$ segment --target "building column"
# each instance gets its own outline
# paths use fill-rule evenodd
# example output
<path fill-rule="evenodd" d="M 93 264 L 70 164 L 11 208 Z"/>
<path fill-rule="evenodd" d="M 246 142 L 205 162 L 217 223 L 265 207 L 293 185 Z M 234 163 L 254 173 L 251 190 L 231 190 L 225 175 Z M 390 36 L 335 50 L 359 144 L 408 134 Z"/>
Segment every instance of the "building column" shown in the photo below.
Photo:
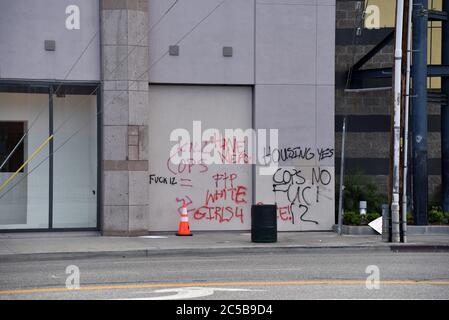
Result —
<path fill-rule="evenodd" d="M 441 144 L 442 148 L 441 150 L 442 162 L 442 207 L 444 212 L 449 212 L 449 104 L 442 105 L 441 112 Z M 449 21 L 443 21 L 442 28 L 442 65 L 449 65 Z M 442 77 L 442 92 L 446 94 L 449 98 L 449 77 Z M 449 0 L 443 0 L 443 11 L 444 11 L 449 13 Z"/>
<path fill-rule="evenodd" d="M 103 235 L 117 235 L 130 236 L 146 234 L 148 230 L 149 212 L 148 169 L 148 64 L 148 0 L 101 0 L 101 11 L 103 103 L 103 198 L 102 230 Z"/>
<path fill-rule="evenodd" d="M 427 45 L 428 19 L 428 0 L 415 0 L 413 14 L 413 47 L 412 84 L 413 88 L 412 111 L 412 122 L 413 138 L 412 142 L 413 162 L 413 187 L 414 209 L 414 220 L 416 225 L 427 225 L 428 197 L 428 169 L 427 162 L 428 158 L 427 135 L 428 130 L 427 123 Z"/>

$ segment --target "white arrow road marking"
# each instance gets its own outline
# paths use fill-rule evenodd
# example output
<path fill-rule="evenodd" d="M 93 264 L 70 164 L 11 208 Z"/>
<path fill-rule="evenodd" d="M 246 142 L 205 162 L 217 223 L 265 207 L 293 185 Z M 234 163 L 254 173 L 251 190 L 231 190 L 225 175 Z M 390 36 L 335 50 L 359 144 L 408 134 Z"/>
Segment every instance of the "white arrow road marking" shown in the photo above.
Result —
<path fill-rule="evenodd" d="M 156 236 L 139 236 L 139 238 L 155 239 L 165 239 L 169 237 L 165 236 L 158 236 L 154 235 Z"/>
<path fill-rule="evenodd" d="M 200 287 L 184 287 L 180 288 L 161 289 L 153 291 L 153 293 L 170 293 L 172 292 L 176 294 L 166 296 L 150 297 L 139 298 L 123 299 L 119 300 L 168 300 L 189 299 L 203 297 L 213 295 L 215 291 L 231 291 L 236 292 L 241 291 L 239 292 L 258 291 L 266 291 L 264 290 L 244 289 L 222 288 Z"/>

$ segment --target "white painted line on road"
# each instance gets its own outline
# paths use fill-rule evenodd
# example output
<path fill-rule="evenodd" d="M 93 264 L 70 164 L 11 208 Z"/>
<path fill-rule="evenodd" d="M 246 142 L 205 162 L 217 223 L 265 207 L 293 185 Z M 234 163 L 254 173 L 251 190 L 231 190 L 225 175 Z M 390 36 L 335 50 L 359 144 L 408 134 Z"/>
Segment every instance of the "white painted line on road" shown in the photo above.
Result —
<path fill-rule="evenodd" d="M 191 299 L 203 297 L 213 295 L 215 291 L 239 292 L 258 291 L 267 291 L 265 290 L 243 289 L 223 288 L 199 287 L 183 287 L 179 288 L 175 288 L 155 290 L 154 293 L 176 293 L 172 295 L 152 297 L 137 298 L 121 299 L 119 300 L 170 300 Z"/>

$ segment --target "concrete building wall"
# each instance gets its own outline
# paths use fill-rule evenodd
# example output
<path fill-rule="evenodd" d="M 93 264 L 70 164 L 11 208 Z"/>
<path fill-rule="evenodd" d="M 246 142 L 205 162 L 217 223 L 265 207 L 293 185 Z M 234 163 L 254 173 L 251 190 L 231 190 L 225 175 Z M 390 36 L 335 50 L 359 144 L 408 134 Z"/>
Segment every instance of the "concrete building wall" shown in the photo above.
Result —
<path fill-rule="evenodd" d="M 157 0 L 149 0 L 149 41 L 151 45 L 149 50 L 150 68 L 150 82 L 161 83 L 194 83 L 217 84 L 254 84 L 254 0 L 228 0 L 224 2 L 220 0 L 199 0 L 179 1 L 171 8 L 175 1 Z M 179 45 L 179 56 L 171 56 L 168 52 L 170 45 Z M 233 47 L 233 57 L 223 57 L 223 47 Z M 165 13 L 170 9 L 169 14 Z"/>
<path fill-rule="evenodd" d="M 279 150 L 294 149 L 309 152 L 308 156 L 279 161 L 280 168 L 271 176 L 256 175 L 256 202 L 278 203 L 279 230 L 328 230 L 334 222 L 333 212 L 334 206 L 334 109 L 334 54 L 335 40 L 333 31 L 335 27 L 335 1 L 269 1 L 256 3 L 256 70 L 255 93 L 255 128 L 279 128 Z M 314 174 L 326 176 L 325 182 L 314 180 Z M 321 158 L 318 153 L 328 151 L 327 156 Z M 285 178 L 292 176 L 292 182 Z M 296 193 L 301 196 L 292 197 Z"/>
<path fill-rule="evenodd" d="M 277 163 L 281 170 L 303 171 L 306 182 L 299 190 L 309 190 L 313 183 L 313 174 L 321 170 L 330 177 L 321 190 L 293 202 L 296 208 L 285 215 L 280 208 L 277 215 L 287 219 L 279 218 L 281 230 L 330 230 L 333 222 L 334 194 L 334 91 L 335 1 L 327 0 L 256 1 L 252 0 L 204 1 L 196 0 L 192 6 L 180 2 L 174 5 L 160 0 L 149 0 L 150 32 L 149 38 L 150 66 L 150 83 L 229 84 L 254 84 L 253 125 L 256 129 L 279 129 L 279 148 L 297 148 L 310 149 L 314 159 L 291 159 Z M 254 180 L 255 202 L 272 203 L 276 202 L 284 207 L 291 205 L 285 195 L 273 190 L 274 173 L 268 176 L 259 176 L 257 170 Z M 233 57 L 223 57 L 222 46 L 233 46 Z M 179 45 L 179 55 L 169 55 L 169 45 Z M 324 155 L 321 159 L 318 152 Z"/>
<path fill-rule="evenodd" d="M 252 111 L 252 88 L 248 86 L 155 85 L 150 86 L 149 137 L 150 171 L 149 184 L 150 214 L 149 227 L 150 231 L 176 231 L 179 224 L 179 215 L 182 211 L 182 205 L 186 204 L 191 230 L 249 230 L 251 223 L 252 185 L 252 166 L 244 161 L 247 154 L 247 143 L 241 137 L 229 138 L 225 137 L 227 129 L 250 128 Z M 206 161 L 207 149 L 214 148 L 214 161 Z M 201 126 L 201 137 L 196 134 L 197 129 L 193 129 L 194 121 Z M 182 152 L 186 159 L 177 163 L 176 157 Z M 190 133 L 189 137 L 178 136 L 186 130 Z M 195 159 L 201 154 L 203 161 Z M 197 141 L 202 138 L 203 143 Z"/>
<path fill-rule="evenodd" d="M 100 80 L 100 43 L 99 20 L 99 5 L 98 0 L 0 0 L 0 78 L 25 79 L 91 80 Z M 66 29 L 66 19 L 71 15 L 66 13 L 66 8 L 71 5 L 78 6 L 80 14 L 80 22 L 79 29 L 70 30 Z M 46 51 L 44 45 L 45 40 L 55 40 L 55 51 Z"/>

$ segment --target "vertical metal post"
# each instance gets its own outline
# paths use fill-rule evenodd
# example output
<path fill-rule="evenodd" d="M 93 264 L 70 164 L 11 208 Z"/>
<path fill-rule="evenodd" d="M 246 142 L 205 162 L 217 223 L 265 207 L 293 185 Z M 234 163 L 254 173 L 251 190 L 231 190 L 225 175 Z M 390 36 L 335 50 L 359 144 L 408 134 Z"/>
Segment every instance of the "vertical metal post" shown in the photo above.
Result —
<path fill-rule="evenodd" d="M 413 105 L 412 111 L 413 123 L 413 186 L 414 208 L 414 220 L 417 225 L 427 225 L 428 187 L 427 148 L 427 50 L 428 11 L 428 0 L 415 0 L 413 15 L 413 63 L 412 67 Z"/>
<path fill-rule="evenodd" d="M 342 217 L 343 203 L 344 181 L 344 168 L 345 146 L 346 124 L 346 117 L 344 117 L 343 122 L 342 138 L 341 155 L 340 174 L 339 199 L 338 220 L 338 228 L 337 230 L 339 235 L 343 234 L 342 233 Z"/>
<path fill-rule="evenodd" d="M 442 203 L 443 211 L 449 212 L 449 104 L 441 106 L 441 145 L 442 167 Z M 449 65 L 449 21 L 443 21 L 442 26 L 442 65 Z M 446 94 L 449 98 L 449 77 L 442 77 L 442 92 Z M 443 0 L 443 11 L 448 12 L 449 14 L 449 0 Z"/>
<path fill-rule="evenodd" d="M 382 241 L 389 242 L 391 241 L 390 222 L 389 205 L 387 204 L 383 204 L 382 207 Z"/>
<path fill-rule="evenodd" d="M 48 228 L 51 229 L 53 228 L 53 156 L 54 142 L 53 144 L 54 139 L 49 140 L 49 217 Z M 52 136 L 54 131 L 53 124 L 53 120 L 54 110 L 53 101 L 54 93 L 52 83 L 49 86 L 49 136 Z"/>
<path fill-rule="evenodd" d="M 102 184 L 103 168 L 103 155 L 102 157 L 103 143 L 102 141 L 103 137 L 103 133 L 102 129 L 103 121 L 103 111 L 102 100 L 103 94 L 103 86 L 99 83 L 96 92 L 96 98 L 97 106 L 96 110 L 97 114 L 97 172 L 97 188 L 96 192 L 97 200 L 97 229 L 101 231 L 102 225 L 102 216 L 103 194 L 102 190 L 103 182 Z"/>
<path fill-rule="evenodd" d="M 103 62 L 103 44 L 104 38 L 102 29 L 103 21 L 103 1 L 99 1 L 99 22 L 98 27 L 100 31 L 99 34 L 99 39 L 100 47 L 99 45 L 100 55 L 100 78 L 101 84 L 99 84 L 99 90 L 96 91 L 97 95 L 97 161 L 97 229 L 103 233 L 103 216 L 104 182 L 103 175 L 104 171 L 103 160 L 103 126 L 104 112 L 103 114 L 104 106 L 103 104 L 104 100 L 104 90 L 103 83 L 104 77 Z"/>

